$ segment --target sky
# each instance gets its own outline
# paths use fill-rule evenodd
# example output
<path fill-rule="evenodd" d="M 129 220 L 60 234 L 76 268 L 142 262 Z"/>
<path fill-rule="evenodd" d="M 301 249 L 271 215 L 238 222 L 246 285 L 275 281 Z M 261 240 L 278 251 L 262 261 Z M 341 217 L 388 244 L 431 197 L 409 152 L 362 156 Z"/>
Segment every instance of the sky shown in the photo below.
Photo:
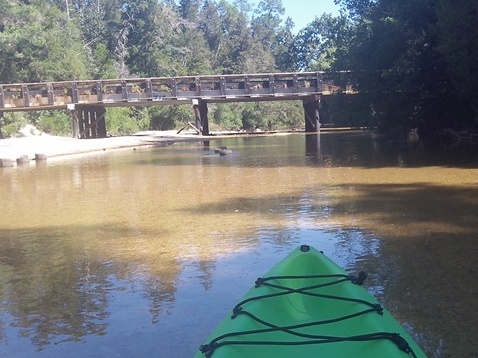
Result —
<path fill-rule="evenodd" d="M 306 26 L 306 25 L 314 20 L 316 16 L 320 16 L 324 13 L 331 13 L 334 15 L 339 15 L 339 7 L 334 4 L 334 0 L 281 0 L 285 9 L 285 17 L 291 17 L 295 24 L 295 33 Z"/>
<path fill-rule="evenodd" d="M 285 8 L 285 18 L 291 17 L 295 24 L 294 32 L 297 32 L 314 20 L 316 16 L 320 16 L 324 13 L 331 13 L 334 15 L 339 15 L 339 7 L 334 4 L 334 0 L 282 0 L 283 7 Z M 252 0 L 251 3 L 258 4 L 260 0 Z"/>

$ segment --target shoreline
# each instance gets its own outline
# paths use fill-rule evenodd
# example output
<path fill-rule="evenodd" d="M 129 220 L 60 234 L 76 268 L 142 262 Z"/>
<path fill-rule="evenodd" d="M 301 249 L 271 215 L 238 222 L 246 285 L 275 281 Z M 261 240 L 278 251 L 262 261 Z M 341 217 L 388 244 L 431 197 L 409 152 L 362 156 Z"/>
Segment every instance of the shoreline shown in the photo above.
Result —
<path fill-rule="evenodd" d="M 44 134 L 40 135 L 10 138 L 0 140 L 0 168 L 5 167 L 13 167 L 39 160 L 44 161 L 52 158 L 56 159 L 65 158 L 72 156 L 93 154 L 96 152 L 102 152 L 130 148 L 160 145 L 168 142 L 210 139 L 212 137 L 199 137 L 193 133 L 176 134 L 176 131 L 168 131 L 152 132 L 142 132 L 134 135 L 102 138 L 84 139 L 77 139 L 69 137 L 53 136 Z"/>
<path fill-rule="evenodd" d="M 130 148 L 152 146 L 163 146 L 169 142 L 204 141 L 234 137 L 288 135 L 292 134 L 305 133 L 301 131 L 227 132 L 215 132 L 208 136 L 200 136 L 194 131 L 183 131 L 179 134 L 176 129 L 166 131 L 149 131 L 139 132 L 133 135 L 103 138 L 81 139 L 77 139 L 70 137 L 64 137 L 45 134 L 0 139 L 0 168 L 5 167 L 13 167 L 25 165 L 32 161 L 46 161 L 49 159 L 59 159 L 79 155 L 86 155 L 103 152 Z M 324 131 L 350 130 L 350 128 L 340 128 L 338 129 L 329 129 Z"/>
<path fill-rule="evenodd" d="M 235 136 L 250 136 L 251 133 L 235 133 L 223 132 L 212 134 L 209 136 L 199 136 L 194 132 L 182 132 L 178 134 L 176 130 L 170 131 L 151 131 L 141 132 L 128 136 L 86 139 L 77 139 L 69 137 L 53 136 L 44 134 L 20 137 L 8 138 L 0 140 L 0 168 L 5 167 L 12 167 L 25 165 L 32 161 L 46 161 L 49 159 L 59 159 L 79 155 L 86 155 L 103 152 L 130 148 L 152 146 L 160 146 L 172 142 L 201 141 L 228 138 Z M 291 133 L 273 132 L 258 132 L 251 135 L 255 136 L 262 135 L 283 135 Z"/>

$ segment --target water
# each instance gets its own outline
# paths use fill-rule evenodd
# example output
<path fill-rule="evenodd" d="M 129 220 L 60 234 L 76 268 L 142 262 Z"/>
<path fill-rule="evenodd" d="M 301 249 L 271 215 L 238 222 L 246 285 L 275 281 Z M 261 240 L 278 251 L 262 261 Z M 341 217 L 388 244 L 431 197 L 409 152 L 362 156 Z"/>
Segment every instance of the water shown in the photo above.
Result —
<path fill-rule="evenodd" d="M 320 137 L 302 134 L 261 138 L 233 138 L 202 143 L 177 143 L 172 146 L 129 150 L 21 168 L 0 170 L 0 357 L 189 357 L 254 282 L 261 275 L 301 243 L 317 247 L 350 272 L 364 270 L 370 274 L 366 286 L 412 334 L 430 357 L 478 357 L 476 297 L 476 247 L 478 195 L 478 157 L 475 152 L 451 153 L 424 148 L 381 144 L 359 133 L 324 133 Z M 221 145 L 232 148 L 232 155 L 222 157 L 214 153 L 214 147 Z"/>

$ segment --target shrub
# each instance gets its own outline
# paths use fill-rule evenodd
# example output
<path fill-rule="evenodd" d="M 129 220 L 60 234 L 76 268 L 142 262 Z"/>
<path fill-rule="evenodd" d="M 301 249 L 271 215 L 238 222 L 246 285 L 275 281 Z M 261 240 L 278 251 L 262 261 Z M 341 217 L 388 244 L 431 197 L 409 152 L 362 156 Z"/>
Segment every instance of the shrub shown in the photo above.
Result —
<path fill-rule="evenodd" d="M 5 113 L 2 123 L 2 133 L 5 138 L 11 137 L 17 135 L 19 130 L 28 123 L 27 119 L 24 115 L 24 113 L 18 112 L 11 112 L 9 113 Z"/>
<path fill-rule="evenodd" d="M 106 116 L 106 125 L 108 134 L 115 136 L 126 135 L 130 135 L 135 133 L 141 130 L 145 129 L 143 118 L 137 118 L 137 116 L 134 116 L 134 109 L 125 107 L 116 107 L 114 108 L 108 108 Z"/>
<path fill-rule="evenodd" d="M 67 136 L 71 136 L 72 134 L 71 118 L 69 113 L 61 111 L 46 111 L 41 113 L 41 114 L 37 120 L 37 128 L 44 132 L 52 135 Z"/>

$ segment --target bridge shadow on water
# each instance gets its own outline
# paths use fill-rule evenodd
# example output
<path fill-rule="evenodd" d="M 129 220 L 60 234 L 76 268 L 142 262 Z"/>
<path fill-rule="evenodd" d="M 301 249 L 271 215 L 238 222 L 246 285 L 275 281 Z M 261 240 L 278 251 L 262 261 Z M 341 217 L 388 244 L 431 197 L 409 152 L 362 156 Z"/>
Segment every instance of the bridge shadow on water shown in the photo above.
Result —
<path fill-rule="evenodd" d="M 478 168 L 478 147 L 469 145 L 461 145 L 442 147 L 424 143 L 409 145 L 405 141 L 397 142 L 374 139 L 371 134 L 361 131 L 350 131 L 348 132 L 324 132 L 320 134 L 302 133 L 291 134 L 282 136 L 270 135 L 260 135 L 240 137 L 211 139 L 204 141 L 182 143 L 164 142 L 152 143 L 157 150 L 166 152 L 153 159 L 136 161 L 137 165 L 149 165 L 153 164 L 164 165 L 191 164 L 245 167 L 270 167 L 293 166 L 328 167 L 344 167 L 377 168 L 396 167 L 419 168 L 436 166 L 454 168 Z M 231 150 L 231 153 L 217 160 L 218 154 L 213 151 L 218 147 L 225 147 Z"/>

